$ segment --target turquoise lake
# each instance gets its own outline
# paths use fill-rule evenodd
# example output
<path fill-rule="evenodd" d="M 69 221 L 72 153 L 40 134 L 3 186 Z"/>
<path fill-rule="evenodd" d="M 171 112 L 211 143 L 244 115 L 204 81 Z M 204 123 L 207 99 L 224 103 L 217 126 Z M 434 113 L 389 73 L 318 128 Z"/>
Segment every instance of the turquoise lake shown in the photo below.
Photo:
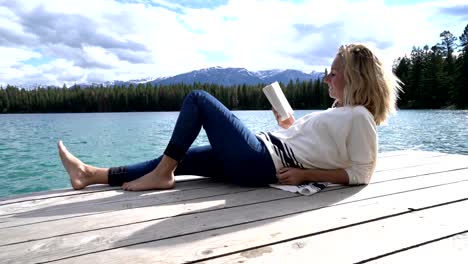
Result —
<path fill-rule="evenodd" d="M 0 115 L 0 167 L 3 171 L 0 175 L 0 197 L 54 189 L 67 188 L 71 187 L 66 173 L 62 166 L 56 150 L 56 143 L 60 138 L 72 153 L 85 162 L 97 166 L 104 167 L 124 165 L 147 160 L 159 156 L 165 148 L 179 112 L 140 112 L 138 113 L 96 113 L 74 114 L 14 114 Z M 379 152 L 408 149 L 417 150 L 436 151 L 448 153 L 468 154 L 468 111 L 432 110 L 402 110 L 388 120 L 388 124 L 379 127 Z M 271 111 L 235 111 L 236 115 L 254 132 L 276 130 L 277 126 Z M 198 145 L 208 143 L 203 131 L 194 144 Z M 296 119 L 310 112 L 310 110 L 295 111 Z"/>

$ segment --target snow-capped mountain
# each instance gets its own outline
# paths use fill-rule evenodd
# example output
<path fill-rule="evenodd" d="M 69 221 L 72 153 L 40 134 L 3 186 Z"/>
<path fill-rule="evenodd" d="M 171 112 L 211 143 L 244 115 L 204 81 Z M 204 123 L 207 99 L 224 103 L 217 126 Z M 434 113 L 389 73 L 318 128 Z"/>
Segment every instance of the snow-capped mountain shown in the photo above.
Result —
<path fill-rule="evenodd" d="M 191 84 L 196 82 L 201 83 L 212 83 L 225 86 L 230 86 L 246 84 L 246 85 L 267 84 L 277 81 L 286 84 L 291 80 L 294 81 L 314 80 L 323 77 L 324 73 L 322 72 L 317 72 L 305 73 L 301 71 L 289 69 L 285 70 L 280 70 L 276 69 L 253 72 L 243 68 L 233 68 L 211 67 L 168 77 L 151 77 L 126 81 L 118 80 L 101 82 L 75 83 L 82 88 L 85 88 L 93 86 L 112 86 L 116 85 L 123 86 L 143 84 L 150 82 L 153 84 L 164 85 L 180 83 Z M 33 89 L 44 85 L 31 83 L 31 84 L 17 86 L 28 89 Z"/>
<path fill-rule="evenodd" d="M 264 79 L 268 78 L 277 74 L 281 72 L 282 72 L 282 70 L 276 69 L 272 70 L 257 71 L 256 73 L 259 78 Z"/>
<path fill-rule="evenodd" d="M 191 84 L 195 82 L 204 83 L 213 83 L 226 86 L 239 85 L 245 84 L 249 85 L 253 85 L 262 83 L 265 84 L 277 81 L 284 83 L 288 83 L 290 80 L 294 81 L 298 79 L 299 81 L 322 78 L 324 73 L 318 72 L 305 73 L 297 70 L 268 70 L 256 72 L 249 71 L 244 68 L 230 68 L 212 67 L 204 69 L 192 71 L 163 79 L 158 79 L 151 82 L 154 84 L 160 84 L 164 85 L 178 83 L 182 83 Z"/>
<path fill-rule="evenodd" d="M 323 77 L 323 73 L 313 72 L 310 73 L 310 74 L 302 72 L 301 71 L 288 69 L 288 70 L 281 71 L 264 78 L 262 79 L 267 83 L 271 83 L 275 81 L 279 81 L 284 83 L 288 83 L 291 79 L 293 81 L 297 80 L 301 81 L 313 79 L 314 80 Z"/>
<path fill-rule="evenodd" d="M 195 82 L 204 83 L 213 83 L 221 85 L 228 86 L 240 84 L 245 84 L 249 85 L 256 84 L 263 81 L 254 73 L 247 70 L 243 68 L 230 68 L 212 67 L 204 69 L 197 70 L 167 78 L 163 80 L 157 80 L 152 82 L 155 84 L 159 84 L 163 85 L 167 84 L 182 83 L 191 84 Z"/>
<path fill-rule="evenodd" d="M 146 78 L 131 80 L 128 81 L 128 83 L 138 84 L 141 83 L 145 83 L 154 81 L 158 81 L 166 79 L 168 77 L 146 77 Z"/>
<path fill-rule="evenodd" d="M 140 84 L 144 84 L 149 82 L 156 81 L 164 80 L 166 77 L 154 78 L 156 77 L 148 77 L 146 78 L 138 79 L 125 81 L 119 80 L 100 82 L 95 82 L 77 83 L 74 85 L 78 85 L 82 88 L 87 88 L 93 86 L 98 86 L 102 85 L 106 87 L 111 86 L 117 85 L 120 86 L 127 86 L 131 84 L 137 85 Z"/>

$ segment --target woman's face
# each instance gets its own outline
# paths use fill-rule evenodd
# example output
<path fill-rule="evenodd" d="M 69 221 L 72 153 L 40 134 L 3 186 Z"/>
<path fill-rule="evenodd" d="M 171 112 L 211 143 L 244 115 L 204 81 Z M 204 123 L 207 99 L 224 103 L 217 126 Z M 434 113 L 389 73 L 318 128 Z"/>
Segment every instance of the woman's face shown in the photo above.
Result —
<path fill-rule="evenodd" d="M 329 96 L 339 101 L 339 102 L 343 102 L 344 94 L 345 81 L 344 78 L 344 65 L 343 60 L 340 56 L 336 56 L 332 64 L 330 72 L 324 79 L 325 83 L 329 86 Z"/>

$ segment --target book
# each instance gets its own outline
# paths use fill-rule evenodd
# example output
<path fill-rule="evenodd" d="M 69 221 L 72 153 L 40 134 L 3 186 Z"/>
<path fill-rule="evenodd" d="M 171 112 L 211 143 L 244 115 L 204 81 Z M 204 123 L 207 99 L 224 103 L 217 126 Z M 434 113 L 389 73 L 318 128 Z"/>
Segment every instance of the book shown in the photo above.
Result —
<path fill-rule="evenodd" d="M 268 85 L 263 88 L 263 92 L 272 106 L 278 113 L 280 116 L 280 122 L 289 118 L 289 114 L 293 114 L 293 110 L 289 103 L 280 86 L 278 82 L 275 82 L 269 85 Z"/>

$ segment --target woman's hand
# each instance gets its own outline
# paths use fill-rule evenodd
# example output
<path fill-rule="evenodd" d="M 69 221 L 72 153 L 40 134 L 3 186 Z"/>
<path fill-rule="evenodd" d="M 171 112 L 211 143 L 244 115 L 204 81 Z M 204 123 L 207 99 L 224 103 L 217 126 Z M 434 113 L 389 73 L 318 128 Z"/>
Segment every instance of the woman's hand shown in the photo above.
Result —
<path fill-rule="evenodd" d="M 272 110 L 274 114 L 279 126 L 285 129 L 289 128 L 293 123 L 294 125 L 295 120 L 294 116 L 292 116 L 289 112 L 288 114 L 289 118 L 282 121 L 280 120 L 280 116 L 278 112 L 273 108 L 272 109 Z"/>
<path fill-rule="evenodd" d="M 281 168 L 277 174 L 278 181 L 280 184 L 293 185 L 298 185 L 303 183 L 307 181 L 306 180 L 303 173 L 304 169 L 288 167 L 284 167 L 286 168 Z"/>

